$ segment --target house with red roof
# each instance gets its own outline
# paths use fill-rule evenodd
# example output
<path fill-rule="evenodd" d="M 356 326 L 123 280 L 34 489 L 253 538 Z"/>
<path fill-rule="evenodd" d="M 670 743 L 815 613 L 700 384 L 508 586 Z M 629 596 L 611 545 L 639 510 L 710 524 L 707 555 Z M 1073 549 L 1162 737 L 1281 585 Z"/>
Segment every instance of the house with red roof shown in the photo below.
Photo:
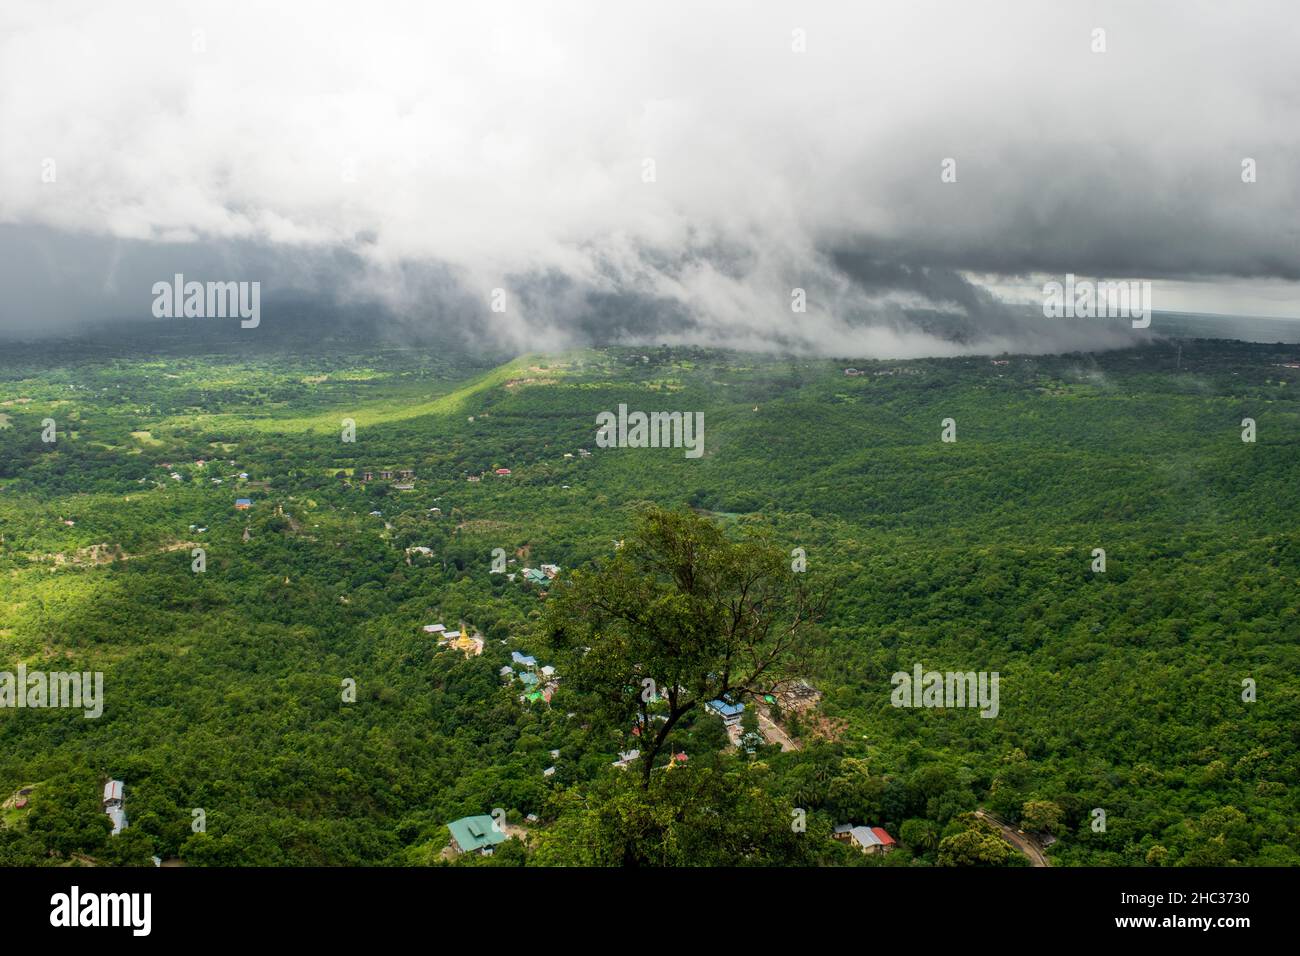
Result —
<path fill-rule="evenodd" d="M 849 843 L 864 853 L 872 854 L 888 852 L 897 845 L 893 837 L 882 827 L 853 826 L 846 824 L 839 824 L 834 829 L 833 838 Z"/>

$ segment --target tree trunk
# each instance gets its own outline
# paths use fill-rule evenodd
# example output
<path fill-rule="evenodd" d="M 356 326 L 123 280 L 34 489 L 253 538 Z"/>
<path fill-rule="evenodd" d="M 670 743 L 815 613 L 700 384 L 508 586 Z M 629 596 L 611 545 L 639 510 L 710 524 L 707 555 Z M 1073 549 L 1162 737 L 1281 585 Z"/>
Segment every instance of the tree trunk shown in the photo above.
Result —
<path fill-rule="evenodd" d="M 648 791 L 650 783 L 650 775 L 653 768 L 653 760 L 662 749 L 668 735 L 672 728 L 680 717 L 689 709 L 690 705 L 678 710 L 671 710 L 669 716 L 662 729 L 656 736 L 651 746 L 643 756 L 642 777 L 642 789 Z"/>

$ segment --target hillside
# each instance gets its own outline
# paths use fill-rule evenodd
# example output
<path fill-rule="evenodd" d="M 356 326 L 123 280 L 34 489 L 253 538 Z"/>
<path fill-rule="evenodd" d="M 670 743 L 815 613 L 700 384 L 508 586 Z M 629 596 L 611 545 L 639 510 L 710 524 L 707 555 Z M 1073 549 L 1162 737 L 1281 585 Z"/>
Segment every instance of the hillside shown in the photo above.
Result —
<path fill-rule="evenodd" d="M 871 863 L 828 839 L 831 826 L 849 819 L 882 825 L 906 844 L 888 863 L 936 863 L 939 839 L 962 832 L 979 806 L 1015 824 L 1031 801 L 1058 805 L 1053 865 L 1300 864 L 1299 762 L 1300 580 L 1300 372 L 1294 347 L 1191 340 L 1094 355 L 876 361 L 773 358 L 690 348 L 610 349 L 498 359 L 436 346 L 175 356 L 141 342 L 67 363 L 27 352 L 0 361 L 0 669 L 103 671 L 104 715 L 0 708 L 0 798 L 37 783 L 29 808 L 0 816 L 0 864 L 49 864 L 80 854 L 105 862 L 142 863 L 155 854 L 201 864 L 439 863 L 451 820 L 502 808 L 540 850 L 498 852 L 495 862 L 571 862 L 581 800 L 611 786 L 613 759 L 636 744 L 628 729 L 588 716 L 562 683 L 551 702 L 524 702 L 497 674 L 515 652 L 545 656 L 534 630 L 545 588 L 521 580 L 523 566 L 586 567 L 611 554 L 643 502 L 696 511 L 736 533 L 761 526 L 836 584 L 819 651 L 806 664 L 821 701 L 808 715 L 775 715 L 801 748 L 730 749 L 716 717 L 694 715 L 674 742 L 723 797 L 744 778 L 765 797 L 759 830 L 798 807 L 809 813 L 808 841 L 752 862 Z M 704 413 L 704 457 L 691 460 L 678 448 L 598 448 L 595 419 L 619 408 Z M 923 669 L 1000 674 L 999 713 L 891 706 L 891 674 Z M 131 828 L 110 839 L 97 795 L 106 777 L 126 779 Z M 486 639 L 481 657 L 440 650 L 421 625 L 463 622 Z M 514 581 L 490 571 L 495 548 L 509 554 Z M 412 469 L 414 489 L 400 490 L 380 472 Z M 1256 421 L 1257 441 L 1242 442 L 1242 419 Z M 941 441 L 944 419 L 955 420 L 956 442 Z M 191 830 L 196 808 L 206 811 L 206 833 Z M 56 441 L 42 442 L 44 419 L 56 421 Z M 192 571 L 193 548 L 204 549 L 206 570 Z M 356 703 L 342 700 L 344 681 L 356 681 Z"/>

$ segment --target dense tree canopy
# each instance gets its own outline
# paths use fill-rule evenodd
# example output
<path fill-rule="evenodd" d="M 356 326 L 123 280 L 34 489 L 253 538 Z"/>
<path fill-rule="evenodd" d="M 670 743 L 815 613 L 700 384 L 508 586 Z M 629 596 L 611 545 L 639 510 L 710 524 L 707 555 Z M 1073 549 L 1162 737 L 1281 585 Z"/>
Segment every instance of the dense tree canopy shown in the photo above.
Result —
<path fill-rule="evenodd" d="M 193 865 L 442 864 L 449 820 L 499 809 L 524 840 L 456 864 L 673 862 L 1017 865 L 1024 860 L 972 813 L 980 808 L 1031 834 L 1054 834 L 1054 865 L 1300 864 L 1297 728 L 1300 724 L 1300 548 L 1294 348 L 1191 340 L 1094 355 L 896 361 L 779 359 L 686 348 L 614 349 L 512 359 L 469 354 L 453 342 L 391 347 L 333 328 L 306 347 L 214 342 L 204 355 L 169 325 L 136 340 L 6 348 L 0 366 L 0 666 L 103 672 L 105 712 L 0 708 L 0 864 L 147 863 L 152 854 Z M 595 415 L 618 405 L 705 412 L 705 456 L 687 460 L 678 449 L 597 449 Z M 891 674 L 924 669 L 1000 673 L 1000 712 L 891 705 Z M 759 710 L 795 742 L 735 747 L 703 702 L 725 696 L 748 704 L 741 731 L 771 733 Z M 843 823 L 885 827 L 903 846 L 886 856 L 864 856 L 829 835 Z M 560 683 L 550 701 L 528 698 L 512 651 L 556 668 Z M 113 838 L 98 798 L 108 776 L 125 780 L 130 828 Z M 438 621 L 483 635 L 481 656 L 442 649 L 421 627 Z M 763 695 L 797 673 L 821 692 L 813 707 L 768 703 Z M 632 771 L 611 765 L 631 748 L 648 756 Z M 562 566 L 557 580 L 525 580 L 542 563 Z M 940 421 L 958 420 L 958 442 L 940 442 Z M 413 468 L 411 490 L 378 473 Z M 1258 421 L 1257 442 L 1241 441 L 1242 418 Z M 57 441 L 41 441 L 43 419 L 57 421 Z M 356 442 L 342 440 L 342 419 L 356 421 Z M 795 548 L 806 553 L 807 573 L 791 569 Z"/>

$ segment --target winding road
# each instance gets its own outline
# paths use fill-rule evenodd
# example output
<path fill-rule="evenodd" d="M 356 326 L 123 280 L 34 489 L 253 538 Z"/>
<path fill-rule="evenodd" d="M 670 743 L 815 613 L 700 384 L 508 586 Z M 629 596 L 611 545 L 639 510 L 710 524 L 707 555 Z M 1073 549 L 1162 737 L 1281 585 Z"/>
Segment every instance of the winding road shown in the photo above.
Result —
<path fill-rule="evenodd" d="M 1051 866 L 1035 839 L 1011 827 L 999 819 L 978 808 L 975 812 L 976 816 L 993 824 L 999 828 L 1003 837 L 1029 859 L 1033 867 L 1046 867 Z"/>

